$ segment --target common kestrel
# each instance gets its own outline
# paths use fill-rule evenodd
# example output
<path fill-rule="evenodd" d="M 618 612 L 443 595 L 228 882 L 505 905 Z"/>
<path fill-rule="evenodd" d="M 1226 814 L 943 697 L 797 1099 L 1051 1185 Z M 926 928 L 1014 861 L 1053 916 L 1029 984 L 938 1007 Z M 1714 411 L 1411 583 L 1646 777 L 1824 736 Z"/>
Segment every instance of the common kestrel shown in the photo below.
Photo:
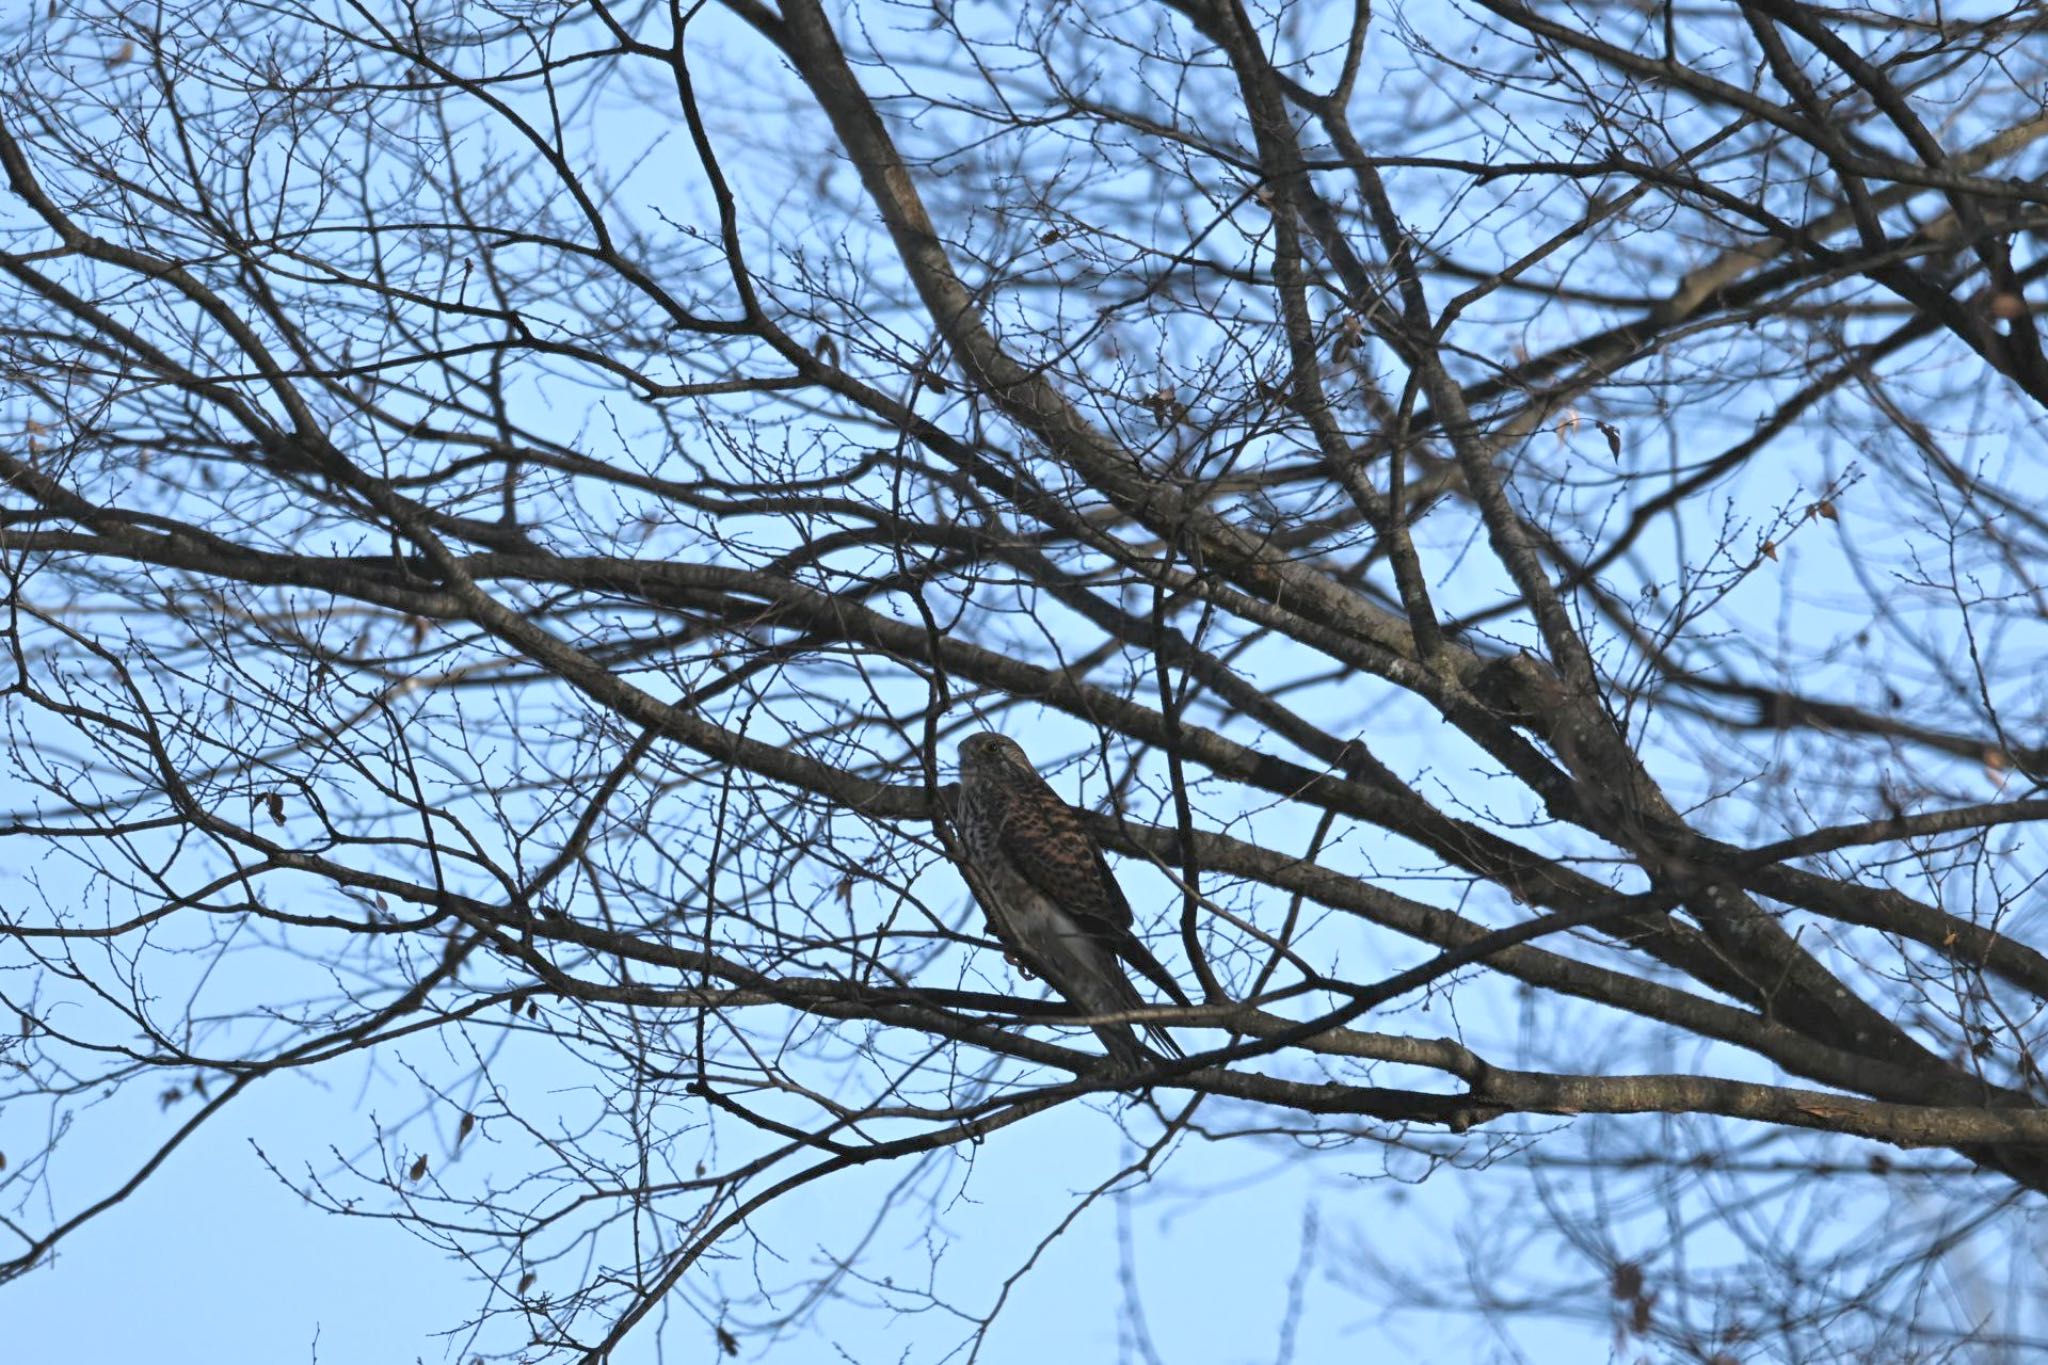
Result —
<path fill-rule="evenodd" d="M 991 922 L 1008 945 L 1078 1011 L 1090 1016 L 1120 1013 L 1146 1006 L 1118 959 L 1133 965 L 1181 1007 L 1192 1004 L 1170 974 L 1131 931 L 1133 912 L 1098 846 L 1078 816 L 1036 772 L 1019 744 L 1002 735 L 985 731 L 960 743 L 958 828 L 969 859 L 985 890 Z M 1160 1060 L 1140 1042 L 1128 1022 L 1091 1024 L 1113 1059 L 1127 1069 L 1139 1069 Z M 1184 1053 L 1161 1027 L 1147 1023 L 1145 1032 L 1162 1052 L 1177 1057 Z"/>

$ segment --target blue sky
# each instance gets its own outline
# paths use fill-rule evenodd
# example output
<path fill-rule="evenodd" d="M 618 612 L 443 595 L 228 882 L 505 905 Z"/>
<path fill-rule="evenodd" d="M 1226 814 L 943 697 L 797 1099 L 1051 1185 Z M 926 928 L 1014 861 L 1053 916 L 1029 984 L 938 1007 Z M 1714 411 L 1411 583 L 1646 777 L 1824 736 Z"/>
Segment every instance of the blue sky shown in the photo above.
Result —
<path fill-rule="evenodd" d="M 1635 1358 L 1613 1332 L 1603 1259 L 1672 1255 L 1673 1223 L 1725 1189 L 1660 1204 L 1639 1190 L 1618 1199 L 1560 1173 L 1536 1184 L 1509 1160 L 1489 1169 L 1431 1171 L 1428 1133 L 1402 1147 L 1375 1129 L 1313 1148 L 1292 1134 L 1246 1132 L 1274 1119 L 1211 1101 L 1200 1118 L 1221 1133 L 1179 1136 L 1151 1181 L 1067 1215 L 1160 1130 L 1138 1101 L 1097 1097 L 928 1160 L 844 1173 L 771 1206 L 699 1268 L 617 1357 L 622 1362 L 720 1359 L 712 1324 L 725 1300 L 745 1358 L 859 1361 L 1317 1361 L 1355 1356 L 1454 1360 Z M 458 1219 L 479 1189 L 560 1203 L 576 1192 L 567 1176 L 522 1186 L 550 1140 L 624 1132 L 603 1082 L 620 1074 L 595 1035 L 575 1051 L 541 1036 L 441 1029 L 262 1082 L 211 1120 L 132 1197 L 65 1241 L 55 1263 L 0 1289 L 8 1361 L 466 1361 L 467 1338 L 442 1336 L 486 1303 L 476 1271 L 389 1217 L 394 1202 L 359 1176 L 429 1165 L 403 1192 L 424 1212 Z M 1667 582 L 1695 544 L 1735 526 L 1730 550 L 1692 586 L 1728 594 L 1708 614 L 1715 647 L 1785 669 L 1827 652 L 1827 684 L 1870 689 L 1855 554 L 1898 560 L 1916 541 L 1876 482 L 1851 477 L 1883 439 L 1836 417 L 1868 418 L 1848 404 L 1703 500 L 1697 521 L 1649 535 L 1612 574 L 1618 584 Z M 175 1077 L 43 1103 L 0 1100 L 0 1214 L 37 1229 L 103 1196 L 203 1102 Z M 288 948 L 322 944 L 186 916 L 159 928 L 140 993 L 167 1020 L 202 1001 L 198 1048 L 254 1047 L 284 1027 L 241 1021 L 251 1009 L 302 1001 L 331 1006 L 357 983 L 353 961 L 331 975 Z M 1643 1065 L 1766 1076 L 1755 1060 L 1668 1042 L 1646 1060 L 1647 1030 L 1576 1004 L 1548 1010 L 1538 1028 L 1512 991 L 1463 986 L 1395 1003 L 1372 1026 L 1465 1038 L 1498 1062 L 1594 1072 Z M 759 270 L 795 273 L 773 230 L 849 187 L 844 169 L 799 184 L 764 148 L 805 149 L 815 120 L 777 120 L 779 63 L 734 28 L 705 25 L 705 63 L 718 137 L 734 150 Z M 530 688 L 504 709 L 452 688 L 420 694 L 421 742 L 449 783 L 503 788 L 501 805 L 463 798 L 491 835 L 547 820 L 546 744 L 516 754 L 506 736 L 561 715 L 555 693 Z M 1370 730 L 1378 757 L 1431 794 L 1511 823 L 1536 814 L 1526 793 L 1476 768 L 1476 752 L 1416 703 L 1347 682 L 1303 701 Z M 649 227 L 710 221 L 701 185 L 667 169 L 686 153 L 674 116 L 629 87 L 608 94 L 602 134 L 578 149 L 618 172 L 620 210 Z M 522 420 L 608 456 L 661 464 L 655 424 L 624 398 L 548 374 L 521 387 Z M 1465 1313 L 1393 1312 L 1375 1265 L 1428 1277 L 1504 1254 L 1515 1277 L 1480 1287 L 1560 1306 L 1572 1321 L 1525 1318 L 1505 1340 Z M 1348 828 L 1328 850 L 1330 864 L 1494 924 L 1526 913 L 1371 829 Z M 1753 1232 L 1856 1243 L 1894 1214 L 1884 1187 L 1848 1173 L 1774 1193 Z M 51 859 L 0 868 L 0 909 L 54 903 L 116 919 L 138 904 Z M 648 1112 L 681 1176 L 693 1158 L 735 1164 L 762 1146 L 760 1135 L 678 1099 Z M 1097 806 L 1108 784 L 1084 727 L 1025 709 L 1008 716 L 1075 801 Z M 1712 1150 L 1721 1136 L 1663 1119 L 1530 1122 L 1570 1153 L 1595 1129 L 1612 1149 Z M 1427 949 L 1330 914 L 1310 940 L 1358 980 L 1419 962 Z M 1683 763 L 1684 719 L 1657 718 L 1648 741 L 1680 800 L 1722 800 L 1712 818 L 1738 829 L 1761 808 Z M 1571 480 L 1541 490 L 1558 505 L 1609 499 L 1614 458 L 1592 425 L 1538 434 L 1545 453 L 1568 450 Z M 1129 328 L 1133 375 L 1198 378 L 1213 361 L 1207 333 Z M 795 233 L 813 267 L 887 295 L 862 231 L 827 223 Z M 625 1262 L 631 1227 L 622 1223 L 536 1269 L 536 1294 Z M 1748 429 L 1783 389 L 1762 383 L 1689 418 L 1685 438 L 1716 448 Z M 1504 202 L 1442 211 L 1506 251 L 1538 230 L 1531 205 Z M 1869 806 L 1862 770 L 1813 774 L 1800 797 L 1816 821 Z M 1033 991 L 987 951 L 933 959 L 938 984 Z M 1218 809 L 1234 831 L 1298 849 L 1310 833 L 1296 809 Z M 75 988 L 44 981 L 34 1003 L 51 1024 L 85 1033 L 114 1024 Z M 1144 925 L 1169 925 L 1176 896 L 1164 878 L 1127 860 L 1121 872 Z M 727 433 L 798 448 L 832 424 L 801 415 Z M 640 508 L 570 506 L 551 534 L 620 527 Z M 1733 1234 L 1693 1234 L 1683 1254 L 1740 1268 L 1751 1252 Z M 1444 571 L 1447 611 L 1493 601 L 1498 579 Z M 1422 532 L 1432 565 L 1461 565 L 1472 550 L 1469 526 Z M 972 922 L 958 879 L 940 869 L 916 888 L 941 912 Z M 870 337 L 911 350 L 923 342 L 917 315 L 880 309 Z M 16 948 L 0 946 L 0 992 L 25 1001 L 39 976 Z M 1998 782 L 1969 763 L 1937 770 L 1945 788 L 1991 800 Z M 1269 685 L 1313 665 L 1264 646 L 1245 665 Z M 846 907 L 864 931 L 892 912 L 883 890 L 861 886 Z M 58 1123 L 71 1123 L 51 1168 L 27 1172 L 23 1157 Z M 17 733 L 59 752 L 73 739 L 16 710 Z M 313 1185 L 356 1205 L 356 1218 L 312 1209 L 294 1190 Z M 1798 515 L 1838 475 L 1839 523 Z M 809 1303 L 806 1287 L 859 1251 L 831 1300 Z M 472 131 L 453 154 L 494 166 L 503 147 Z M 1790 525 L 1770 566 L 1739 564 L 1753 543 Z M 792 884 L 827 905 L 831 869 L 808 868 Z M 1081 174 L 1075 202 L 1114 200 L 1120 186 Z M 0 778 L 0 811 L 29 809 L 38 797 Z M 470 1043 L 490 1052 L 490 1087 L 471 1081 Z M 167 684 L 165 713 L 207 693 L 200 674 L 186 694 Z M 788 545 L 792 529 L 762 520 L 756 546 Z M 1754 770 L 1795 761 L 1757 737 Z M 1954 660 L 1960 638 L 1933 632 L 1927 657 Z M 1002 1299 L 994 1327 L 977 1350 L 971 1321 Z M 1538 1197 L 1552 1201 L 1556 1231 L 1531 1230 Z M 1978 451 L 1987 462 L 2015 459 L 1994 431 Z M 1964 1242 L 1959 1261 L 2003 1247 L 1990 1238 Z M 2012 652 L 2038 647 L 2038 629 L 1998 642 Z M 550 1004 L 546 1020 L 569 1028 L 590 1022 Z M 454 720 L 480 717 L 477 743 L 459 740 Z M 654 534 L 646 555 L 687 552 Z M 1941 606 L 1903 594 L 1908 616 Z M 576 317 L 583 297 L 546 301 Z M 1756 840 L 1784 832 L 1757 815 Z M 1378 1084 L 1417 1080 L 1385 1066 Z M 458 1142 L 464 1110 L 482 1117 Z"/>

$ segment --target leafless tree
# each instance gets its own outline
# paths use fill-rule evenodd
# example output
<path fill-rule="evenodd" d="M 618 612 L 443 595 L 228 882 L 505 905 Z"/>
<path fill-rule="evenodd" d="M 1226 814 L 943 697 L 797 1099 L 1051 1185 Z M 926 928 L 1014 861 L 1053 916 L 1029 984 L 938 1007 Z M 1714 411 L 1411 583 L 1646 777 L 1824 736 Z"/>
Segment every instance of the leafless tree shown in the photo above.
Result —
<path fill-rule="evenodd" d="M 601 1359 L 636 1330 L 751 1352 L 784 1339 L 864 1268 L 834 1270 L 793 1310 L 720 1265 L 772 1203 L 810 1198 L 864 1165 L 941 1172 L 994 1134 L 1073 1108 L 1123 1126 L 1139 1155 L 1101 1185 L 1136 1197 L 1197 1136 L 1471 1188 L 1469 1222 L 1432 1249 L 1357 1245 L 1330 1264 L 1358 1294 L 1419 1310 L 1580 1318 L 1671 1359 L 2003 1359 L 2046 1350 L 2038 1238 L 2047 1167 L 2044 687 L 2048 15 L 2034 5 L 1829 7 L 1795 0 L 1133 5 L 611 0 L 62 0 L 5 21 L 0 486 L 9 811 L 0 817 L 0 1087 L 0 1277 L 32 1272 L 251 1089 L 438 1039 L 438 1070 L 407 1052 L 421 1103 L 356 1157 L 274 1152 L 278 1174 L 323 1208 L 399 1219 L 476 1270 L 464 1358 Z M 1135 1075 L 1109 1064 L 1068 1007 L 1008 963 L 964 881 L 950 821 L 953 743 L 991 727 L 1018 738 L 1114 856 L 1142 932 L 1199 1003 L 1142 1010 L 1188 1052 Z M 48 1196 L 50 1165 L 118 1088 L 159 1096 L 166 1120 L 90 1193 Z M 914 1349 L 971 1353 L 989 1318 L 974 1308 Z M 876 1207 L 877 1224 L 930 1216 L 910 1197 Z"/>

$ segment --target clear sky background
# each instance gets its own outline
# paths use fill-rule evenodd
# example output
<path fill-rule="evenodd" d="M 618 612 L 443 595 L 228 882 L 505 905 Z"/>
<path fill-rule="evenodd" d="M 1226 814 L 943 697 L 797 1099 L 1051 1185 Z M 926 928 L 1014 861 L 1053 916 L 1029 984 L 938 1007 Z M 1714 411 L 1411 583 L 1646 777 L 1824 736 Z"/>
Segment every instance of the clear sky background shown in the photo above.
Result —
<path fill-rule="evenodd" d="M 1605 1207 L 1586 1184 L 1535 1184 L 1511 1161 L 1479 1163 L 1520 1135 L 1599 1127 L 1617 1147 L 1715 1145 L 1686 1123 L 1654 1118 L 1502 1123 L 1498 1148 L 1476 1141 L 1461 1148 L 1477 1169 L 1432 1169 L 1422 1132 L 1406 1148 L 1370 1124 L 1354 1142 L 1317 1152 L 1285 1136 L 1182 1134 L 1136 1194 L 1107 1193 L 1068 1216 L 1160 1130 L 1138 1100 L 1107 1096 L 1020 1124 L 915 1168 L 893 1165 L 842 1174 L 774 1205 L 681 1287 L 616 1357 L 622 1364 L 723 1359 L 713 1328 L 719 1285 L 771 1290 L 768 1308 L 725 1321 L 746 1360 L 889 1362 L 1317 1362 L 1337 1360 L 1636 1360 L 1647 1348 L 1617 1338 L 1603 1255 L 1657 1256 L 1671 1232 L 1654 1206 Z M 513 1180 L 532 1164 L 532 1145 L 502 1116 L 457 1141 L 456 1118 L 475 1097 L 424 1098 L 420 1077 L 462 1069 L 454 1041 L 433 1033 L 263 1082 L 208 1122 L 129 1199 L 65 1240 L 52 1265 L 0 1288 L 0 1364 L 468 1361 L 472 1343 L 448 1332 L 481 1306 L 485 1287 L 476 1270 L 414 1235 L 347 1168 L 393 1169 L 427 1156 L 423 1195 Z M 107 1194 L 202 1101 L 135 1088 L 77 1093 L 59 1107 L 0 1103 L 0 1152 L 19 1162 L 55 1120 L 74 1124 L 34 1203 L 18 1208 L 0 1182 L 0 1212 L 35 1230 Z M 1561 1050 L 1588 1073 L 1631 1052 L 1640 1035 L 1588 1008 L 1575 1037 L 1532 1036 L 1510 991 L 1465 990 L 1397 1002 L 1373 1026 L 1488 1041 L 1500 1062 L 1553 1062 Z M 1778 568 L 1731 592 L 1717 608 L 1725 628 L 1766 654 L 1784 633 L 1852 632 L 1861 608 L 1848 562 L 1815 532 L 1786 545 Z M 171 1018 L 194 990 L 211 1000 L 295 999 L 327 989 L 320 970 L 241 943 L 221 960 L 168 958 L 148 987 Z M 494 1071 L 515 1112 L 569 1130 L 591 1115 L 587 1073 L 545 1037 L 512 1040 Z M 1515 1292 L 1560 1314 L 1521 1316 L 1505 1334 L 1472 1315 L 1407 1308 L 1387 1274 L 1456 1279 L 1460 1263 L 1512 1262 Z M 775 64 L 732 27 L 706 21 L 700 39 L 717 125 L 732 130 L 777 104 Z M 1397 772 L 1431 774 L 1481 802 L 1496 796 L 1434 720 L 1411 708 L 1386 712 L 1374 749 Z M 614 156 L 628 189 L 670 177 L 648 148 L 686 158 L 671 112 L 619 93 L 598 154 Z M 1450 904 L 1465 891 L 1388 838 L 1353 830 L 1339 855 L 1420 897 Z M 1801 499 L 1825 451 L 1748 468 L 1702 517 Z M 1355 974 L 1413 966 L 1431 953 L 1352 921 L 1323 929 Z M 87 895 L 76 870 L 58 862 L 0 867 L 0 905 Z M 742 198 L 764 220 L 807 208 L 776 166 L 735 160 Z M 1791 1235 L 1864 1237 L 1886 1204 L 1852 1174 L 1841 1177 L 1838 1222 Z M 611 416 L 593 405 L 548 407 L 571 388 L 530 391 L 528 421 L 568 433 L 602 429 Z M 1124 878 L 1143 923 L 1164 923 L 1176 898 L 1164 878 L 1125 863 Z M 1841 497 L 1843 531 L 1879 544 L 1898 529 L 1852 490 Z M 1034 752 L 1086 754 L 1087 732 L 1048 717 L 1034 734 Z M 1777 395 L 1760 392 L 1752 403 L 1732 394 L 1708 440 L 1743 430 Z M 1703 1050 L 1667 1059 L 1674 1068 L 1766 1075 L 1753 1061 Z M 1054 775 L 1065 794 L 1090 805 L 1103 796 L 1102 774 L 1083 761 Z M 294 1190 L 311 1182 L 359 1201 L 353 1218 L 313 1209 Z M 26 996 L 35 970 L 18 955 L 0 957 L 0 989 Z M 1637 550 L 1651 579 L 1680 547 L 1654 533 Z M 1214 1102 L 1202 1114 L 1220 1129 L 1257 1125 L 1260 1117 Z M 1308 843 L 1285 813 L 1260 817 L 1279 847 Z M 1742 1261 L 1742 1245 L 1697 1236 L 1688 1254 Z M 32 808 L 35 794 L 0 776 L 0 812 Z M 989 954 L 961 970 L 1029 990 Z M 815 1303 L 808 1288 L 858 1250 L 855 1268 Z M 1460 907 L 1491 923 L 1525 913 L 1501 900 Z M 198 945 L 212 930 L 172 924 L 159 946 Z M 1396 14 L 1426 26 L 1450 12 L 1418 4 Z M 541 1271 L 573 1280 L 594 1268 L 577 1260 Z M 979 1348 L 970 1317 L 1001 1308 Z M 1590 1221 L 1619 1239 L 1610 1247 L 1583 1238 Z M 80 999 L 51 1013 L 53 1022 L 90 1013 Z M 933 891 L 941 904 L 964 906 L 958 885 Z M 1590 429 L 1571 436 L 1597 455 L 1603 440 Z M 725 1128 L 728 1158 L 753 1140 Z M 1528 1205 L 1542 1191 L 1555 1231 Z M 1959 1259 L 1998 1249 L 1965 1239 Z M 1174 1113 L 1184 1098 L 1165 1091 L 1154 1102 Z M 1456 545 L 1426 547 L 1446 564 Z"/>

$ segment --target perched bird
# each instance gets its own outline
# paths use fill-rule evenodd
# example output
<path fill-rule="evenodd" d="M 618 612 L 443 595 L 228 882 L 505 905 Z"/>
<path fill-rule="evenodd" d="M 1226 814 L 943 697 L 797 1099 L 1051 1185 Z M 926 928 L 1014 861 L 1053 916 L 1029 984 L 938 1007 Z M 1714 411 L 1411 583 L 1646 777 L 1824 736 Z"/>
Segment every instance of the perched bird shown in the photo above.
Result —
<path fill-rule="evenodd" d="M 1132 932 L 1133 912 L 1098 846 L 1078 816 L 1036 772 L 1019 744 L 1002 735 L 986 731 L 969 737 L 959 744 L 958 828 L 970 864 L 983 884 L 990 920 L 1005 943 L 1076 1009 L 1089 1016 L 1119 1013 L 1146 1006 L 1118 960 L 1130 963 L 1181 1007 L 1192 1004 L 1170 974 Z M 1158 1061 L 1126 1022 L 1091 1024 L 1113 1059 L 1125 1069 L 1141 1069 Z M 1185 1055 L 1162 1028 L 1147 1023 L 1145 1030 L 1160 1051 L 1175 1057 Z"/>

